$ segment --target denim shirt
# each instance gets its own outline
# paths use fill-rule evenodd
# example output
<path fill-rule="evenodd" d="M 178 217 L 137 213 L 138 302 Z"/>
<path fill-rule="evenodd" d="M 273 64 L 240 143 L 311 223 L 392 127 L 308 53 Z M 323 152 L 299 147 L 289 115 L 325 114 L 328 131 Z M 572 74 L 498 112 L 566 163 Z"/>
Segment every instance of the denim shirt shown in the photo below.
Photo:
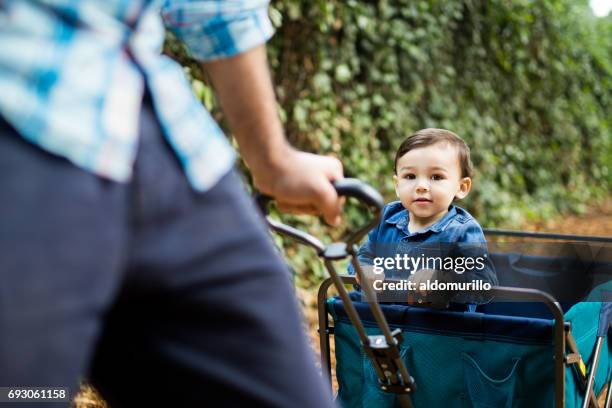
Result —
<path fill-rule="evenodd" d="M 358 259 L 360 264 L 374 265 L 374 258 L 386 258 L 407 255 L 412 258 L 451 258 L 455 260 L 459 258 L 481 258 L 482 269 L 472 267 L 460 273 L 446 271 L 446 281 L 463 281 L 468 282 L 478 279 L 496 286 L 498 282 L 494 267 L 488 255 L 487 245 L 482 228 L 474 218 L 465 210 L 459 207 L 451 205 L 448 212 L 438 221 L 424 230 L 411 233 L 408 228 L 409 220 L 409 213 L 398 200 L 388 204 L 384 207 L 381 220 L 377 227 L 369 232 L 367 240 L 360 248 L 358 252 Z M 385 269 L 385 278 L 406 279 L 410 278 L 410 272 L 405 269 Z M 353 266 L 349 265 L 348 274 L 355 274 Z"/>

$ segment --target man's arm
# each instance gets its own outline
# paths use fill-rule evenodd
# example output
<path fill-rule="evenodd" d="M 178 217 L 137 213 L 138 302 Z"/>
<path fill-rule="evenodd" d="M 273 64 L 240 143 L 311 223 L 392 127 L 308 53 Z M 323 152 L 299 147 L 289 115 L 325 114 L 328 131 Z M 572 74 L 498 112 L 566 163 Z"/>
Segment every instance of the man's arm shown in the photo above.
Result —
<path fill-rule="evenodd" d="M 255 186 L 262 192 L 275 197 L 282 211 L 316 212 L 323 214 L 327 222 L 334 224 L 339 222 L 341 202 L 330 182 L 343 177 L 342 165 L 337 159 L 301 152 L 294 149 L 286 141 L 276 106 L 276 100 L 266 58 L 265 46 L 261 45 L 237 56 L 201 63 L 211 79 L 222 108 L 227 118 L 230 127 L 239 144 L 241 153 L 253 175 Z"/>
<path fill-rule="evenodd" d="M 276 102 L 265 53 L 265 42 L 273 35 L 273 29 L 267 13 L 268 0 L 245 0 L 234 2 L 214 0 L 174 0 L 164 2 L 161 12 L 166 26 L 187 44 L 191 55 L 200 62 L 211 78 L 215 89 L 232 131 L 238 142 L 242 155 L 253 174 L 256 187 L 264 193 L 274 196 L 281 210 L 323 214 L 327 222 L 335 224 L 340 220 L 341 201 L 329 181 L 343 178 L 342 164 L 336 159 L 297 151 L 287 143 L 276 107 Z"/>

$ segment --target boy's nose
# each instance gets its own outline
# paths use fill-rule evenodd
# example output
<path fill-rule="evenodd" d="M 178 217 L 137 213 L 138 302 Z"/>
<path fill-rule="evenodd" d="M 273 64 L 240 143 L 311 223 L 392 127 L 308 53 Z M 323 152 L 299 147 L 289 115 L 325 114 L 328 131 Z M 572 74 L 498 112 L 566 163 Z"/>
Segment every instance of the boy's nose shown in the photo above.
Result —
<path fill-rule="evenodd" d="M 429 183 L 426 181 L 428 180 L 419 179 L 416 186 L 416 191 L 419 192 L 425 192 L 429 190 Z"/>

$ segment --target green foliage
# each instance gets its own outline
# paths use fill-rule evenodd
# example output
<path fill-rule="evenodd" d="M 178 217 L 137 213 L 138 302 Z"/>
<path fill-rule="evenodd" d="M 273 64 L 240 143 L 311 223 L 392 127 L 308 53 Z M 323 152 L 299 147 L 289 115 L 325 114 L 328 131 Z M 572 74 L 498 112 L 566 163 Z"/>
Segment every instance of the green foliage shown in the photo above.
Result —
<path fill-rule="evenodd" d="M 484 225 L 520 228 L 527 221 L 551 217 L 562 212 L 583 210 L 584 205 L 610 193 L 612 185 L 612 156 L 610 122 L 612 108 L 612 17 L 596 19 L 590 12 L 587 2 L 570 0 L 457 0 L 390 0 L 368 1 L 344 0 L 276 0 L 269 11 L 278 32 L 267 47 L 287 134 L 292 143 L 305 150 L 338 155 L 349 175 L 363 179 L 384 193 L 389 200 L 394 198 L 391 179 L 394 151 L 405 137 L 424 127 L 445 127 L 463 136 L 471 147 L 476 170 L 473 192 L 464 204 Z M 311 254 L 284 243 L 297 270 L 302 271 L 318 263 Z M 343 231 L 331 231 L 311 218 L 284 218 L 318 235 L 339 235 Z M 367 216 L 357 208 L 348 207 L 348 223 L 362 222 Z M 209 107 L 214 101 L 204 86 L 194 85 Z M 323 273 L 318 265 L 314 275 Z"/>

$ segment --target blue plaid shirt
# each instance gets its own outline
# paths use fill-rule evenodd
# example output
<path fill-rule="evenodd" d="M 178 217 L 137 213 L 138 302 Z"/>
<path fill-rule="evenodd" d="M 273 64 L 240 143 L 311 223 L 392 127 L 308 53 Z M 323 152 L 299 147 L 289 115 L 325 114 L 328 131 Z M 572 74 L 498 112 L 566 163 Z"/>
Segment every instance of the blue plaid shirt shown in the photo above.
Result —
<path fill-rule="evenodd" d="M 0 0 L 0 113 L 24 138 L 48 151 L 66 158 L 75 164 L 100 176 L 121 182 L 129 181 L 138 143 L 138 120 L 145 86 L 151 92 L 156 112 L 168 141 L 178 156 L 193 187 L 202 191 L 210 187 L 234 165 L 234 152 L 216 123 L 195 97 L 181 67 L 169 58 L 160 54 L 164 36 L 164 24 L 186 43 L 193 56 L 202 61 L 232 56 L 261 44 L 271 37 L 273 30 L 267 15 L 267 1 L 260 0 L 204 1 L 165 1 L 161 3 L 144 0 L 42 0 L 35 1 Z"/>

